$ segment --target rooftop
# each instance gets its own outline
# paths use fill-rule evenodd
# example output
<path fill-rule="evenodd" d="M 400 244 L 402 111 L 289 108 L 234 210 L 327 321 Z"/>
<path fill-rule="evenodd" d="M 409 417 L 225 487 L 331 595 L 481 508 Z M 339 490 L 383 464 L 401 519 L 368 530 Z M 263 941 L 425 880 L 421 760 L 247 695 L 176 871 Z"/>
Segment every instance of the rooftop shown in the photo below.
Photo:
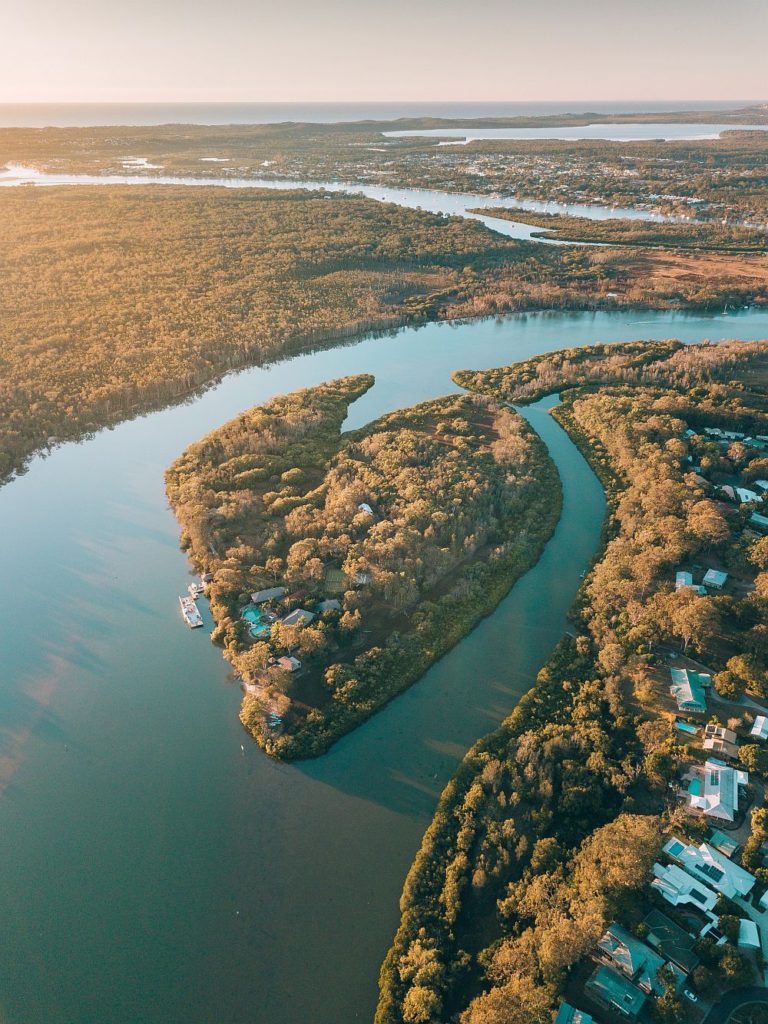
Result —
<path fill-rule="evenodd" d="M 672 921 L 664 914 L 657 910 L 652 910 L 646 917 L 644 922 L 649 930 L 647 941 L 665 957 L 677 965 L 688 974 L 698 965 L 699 960 L 694 951 L 695 938 Z"/>
<path fill-rule="evenodd" d="M 689 806 L 713 817 L 729 821 L 734 821 L 739 805 L 739 785 L 748 785 L 748 773 L 734 769 L 718 759 L 710 758 L 702 767 L 696 768 L 688 790 Z"/>
<path fill-rule="evenodd" d="M 706 711 L 706 698 L 704 686 L 711 682 L 711 676 L 701 674 L 685 668 L 676 667 L 670 669 L 672 682 L 670 687 L 670 691 L 681 710 Z"/>
<path fill-rule="evenodd" d="M 614 1007 L 631 1019 L 635 1019 L 639 1014 L 646 1000 L 646 995 L 624 977 L 606 966 L 599 966 L 585 984 L 585 989 L 606 1005 Z"/>
<path fill-rule="evenodd" d="M 756 881 L 755 877 L 728 858 L 708 843 L 702 843 L 698 847 L 684 842 L 674 837 L 664 847 L 664 852 L 679 862 L 687 873 L 693 878 L 701 881 L 731 899 L 735 896 L 743 896 L 750 892 Z"/>

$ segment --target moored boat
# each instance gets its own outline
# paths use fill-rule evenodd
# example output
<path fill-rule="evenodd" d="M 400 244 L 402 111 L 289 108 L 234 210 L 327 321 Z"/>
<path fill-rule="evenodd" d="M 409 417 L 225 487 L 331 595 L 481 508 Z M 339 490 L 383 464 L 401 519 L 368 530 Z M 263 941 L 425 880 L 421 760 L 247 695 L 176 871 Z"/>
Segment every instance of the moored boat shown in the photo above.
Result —
<path fill-rule="evenodd" d="M 195 603 L 192 597 L 179 597 L 182 614 L 189 627 L 194 628 L 201 627 L 203 624 L 202 616 Z"/>

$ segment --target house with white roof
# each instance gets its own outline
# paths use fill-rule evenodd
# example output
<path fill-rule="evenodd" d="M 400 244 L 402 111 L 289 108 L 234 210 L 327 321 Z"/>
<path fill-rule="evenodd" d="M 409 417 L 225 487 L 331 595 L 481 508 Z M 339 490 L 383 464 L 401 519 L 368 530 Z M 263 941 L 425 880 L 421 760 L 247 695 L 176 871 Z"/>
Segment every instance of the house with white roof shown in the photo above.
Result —
<path fill-rule="evenodd" d="M 748 773 L 727 765 L 718 759 L 709 758 L 703 766 L 695 768 L 688 790 L 688 807 L 700 811 L 709 816 L 734 822 L 739 806 L 740 787 L 748 785 Z"/>
<path fill-rule="evenodd" d="M 742 503 L 747 503 L 760 500 L 760 495 L 755 491 L 751 489 L 741 487 L 737 487 L 736 492 L 739 498 Z"/>
<path fill-rule="evenodd" d="M 692 878 L 705 884 L 731 899 L 738 896 L 745 897 L 757 883 L 754 876 L 705 842 L 698 846 L 687 844 L 674 836 L 664 846 L 664 852 L 679 863 Z"/>
<path fill-rule="evenodd" d="M 739 923 L 738 946 L 741 949 L 754 949 L 759 950 L 761 946 L 758 928 L 756 923 L 749 919 L 740 919 Z"/>
<path fill-rule="evenodd" d="M 657 889 L 665 900 L 673 906 L 679 906 L 689 904 L 705 913 L 712 912 L 718 900 L 718 893 L 706 885 L 698 881 L 676 864 L 664 865 L 657 863 L 653 867 L 654 878 L 651 884 L 653 888 Z"/>
<path fill-rule="evenodd" d="M 764 740 L 768 738 L 768 717 L 761 715 L 757 715 L 753 724 L 750 735 Z"/>

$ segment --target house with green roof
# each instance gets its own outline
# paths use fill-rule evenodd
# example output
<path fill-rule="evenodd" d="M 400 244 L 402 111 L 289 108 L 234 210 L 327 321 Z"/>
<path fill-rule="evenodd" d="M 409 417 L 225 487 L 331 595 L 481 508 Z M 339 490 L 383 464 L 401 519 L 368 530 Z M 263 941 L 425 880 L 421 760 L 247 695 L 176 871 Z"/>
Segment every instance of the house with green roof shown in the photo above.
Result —
<path fill-rule="evenodd" d="M 670 693 L 676 701 L 680 710 L 705 713 L 707 709 L 705 687 L 711 685 L 711 676 L 707 674 L 702 674 L 686 668 L 675 667 L 670 669 L 671 679 Z"/>
<path fill-rule="evenodd" d="M 623 976 L 605 965 L 599 965 L 585 984 L 585 992 L 589 995 L 600 1005 L 608 1009 L 614 1010 L 627 1020 L 633 1021 L 637 1020 L 647 998 L 643 992 Z"/>

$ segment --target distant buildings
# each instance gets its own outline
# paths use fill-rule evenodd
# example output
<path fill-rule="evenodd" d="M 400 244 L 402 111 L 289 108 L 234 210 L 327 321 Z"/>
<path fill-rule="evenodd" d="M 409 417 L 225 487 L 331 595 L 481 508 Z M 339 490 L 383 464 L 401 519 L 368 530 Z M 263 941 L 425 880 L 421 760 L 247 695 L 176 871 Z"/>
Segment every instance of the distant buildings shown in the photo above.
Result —
<path fill-rule="evenodd" d="M 672 668 L 670 672 L 672 681 L 669 691 L 676 701 L 680 710 L 703 713 L 707 710 L 706 696 L 704 687 L 711 684 L 711 675 L 701 674 L 685 668 Z"/>

